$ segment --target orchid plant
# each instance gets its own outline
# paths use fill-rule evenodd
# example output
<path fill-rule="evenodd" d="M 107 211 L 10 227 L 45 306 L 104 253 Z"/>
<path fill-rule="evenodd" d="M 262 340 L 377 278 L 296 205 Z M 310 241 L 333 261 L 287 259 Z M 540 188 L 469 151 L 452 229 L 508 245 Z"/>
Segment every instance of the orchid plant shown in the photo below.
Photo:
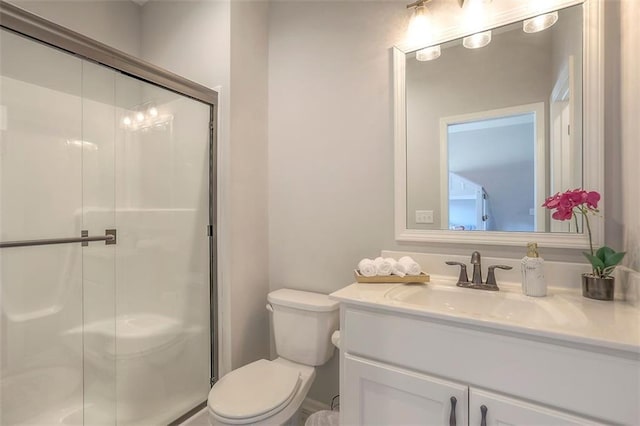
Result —
<path fill-rule="evenodd" d="M 604 246 L 595 251 L 593 247 L 591 229 L 589 219 L 589 215 L 596 215 L 599 211 L 597 207 L 601 197 L 599 193 L 595 191 L 587 191 L 579 189 L 565 191 L 563 194 L 558 193 L 546 199 L 542 206 L 554 211 L 551 218 L 562 221 L 574 219 L 576 224 L 576 230 L 578 231 L 579 220 L 578 219 L 578 214 L 583 216 L 589 239 L 590 252 L 582 252 L 592 265 L 593 276 L 600 278 L 605 278 L 609 277 L 616 267 L 623 259 L 626 253 L 624 252 L 616 252 L 609 247 Z"/>

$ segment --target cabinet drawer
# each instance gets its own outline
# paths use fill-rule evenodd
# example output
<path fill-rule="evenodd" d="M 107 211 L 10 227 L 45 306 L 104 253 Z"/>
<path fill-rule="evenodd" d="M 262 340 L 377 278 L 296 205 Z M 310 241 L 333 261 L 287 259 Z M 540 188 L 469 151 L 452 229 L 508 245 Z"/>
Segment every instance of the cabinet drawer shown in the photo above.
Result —
<path fill-rule="evenodd" d="M 343 308 L 342 347 L 344 352 L 369 358 L 483 388 L 489 389 L 563 410 L 580 413 L 607 422 L 637 425 L 640 421 L 640 385 L 638 381 L 640 364 L 637 360 L 562 345 L 558 342 L 537 341 L 514 335 L 476 327 L 397 314 L 389 315 L 348 306 Z"/>

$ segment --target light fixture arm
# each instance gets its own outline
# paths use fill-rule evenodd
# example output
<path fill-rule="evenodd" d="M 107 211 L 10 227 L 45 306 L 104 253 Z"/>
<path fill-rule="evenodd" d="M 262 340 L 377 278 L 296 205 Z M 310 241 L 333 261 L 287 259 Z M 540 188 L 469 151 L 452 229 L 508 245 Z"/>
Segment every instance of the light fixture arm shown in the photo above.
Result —
<path fill-rule="evenodd" d="M 414 2 L 407 5 L 406 7 L 407 9 L 423 6 L 433 0 L 418 0 Z"/>

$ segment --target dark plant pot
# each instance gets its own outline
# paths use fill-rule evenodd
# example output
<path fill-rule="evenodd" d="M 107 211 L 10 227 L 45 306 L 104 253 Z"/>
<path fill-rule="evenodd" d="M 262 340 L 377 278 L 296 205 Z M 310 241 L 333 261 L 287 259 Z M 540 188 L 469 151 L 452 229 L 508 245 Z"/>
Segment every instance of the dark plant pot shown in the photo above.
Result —
<path fill-rule="evenodd" d="M 582 296 L 593 299 L 611 301 L 614 297 L 614 293 L 615 281 L 614 277 L 610 277 L 602 278 L 596 277 L 591 274 L 586 273 L 582 275 Z"/>

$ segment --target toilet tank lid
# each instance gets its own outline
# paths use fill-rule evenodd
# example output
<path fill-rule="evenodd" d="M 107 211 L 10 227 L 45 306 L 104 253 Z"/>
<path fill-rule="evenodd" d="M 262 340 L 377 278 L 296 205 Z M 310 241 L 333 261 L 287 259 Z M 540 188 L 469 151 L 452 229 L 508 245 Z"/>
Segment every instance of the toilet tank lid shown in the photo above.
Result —
<path fill-rule="evenodd" d="M 268 302 L 273 305 L 284 306 L 310 311 L 321 312 L 336 311 L 339 307 L 339 301 L 331 300 L 328 295 L 318 293 L 303 291 L 288 289 L 279 289 L 268 294 Z"/>

